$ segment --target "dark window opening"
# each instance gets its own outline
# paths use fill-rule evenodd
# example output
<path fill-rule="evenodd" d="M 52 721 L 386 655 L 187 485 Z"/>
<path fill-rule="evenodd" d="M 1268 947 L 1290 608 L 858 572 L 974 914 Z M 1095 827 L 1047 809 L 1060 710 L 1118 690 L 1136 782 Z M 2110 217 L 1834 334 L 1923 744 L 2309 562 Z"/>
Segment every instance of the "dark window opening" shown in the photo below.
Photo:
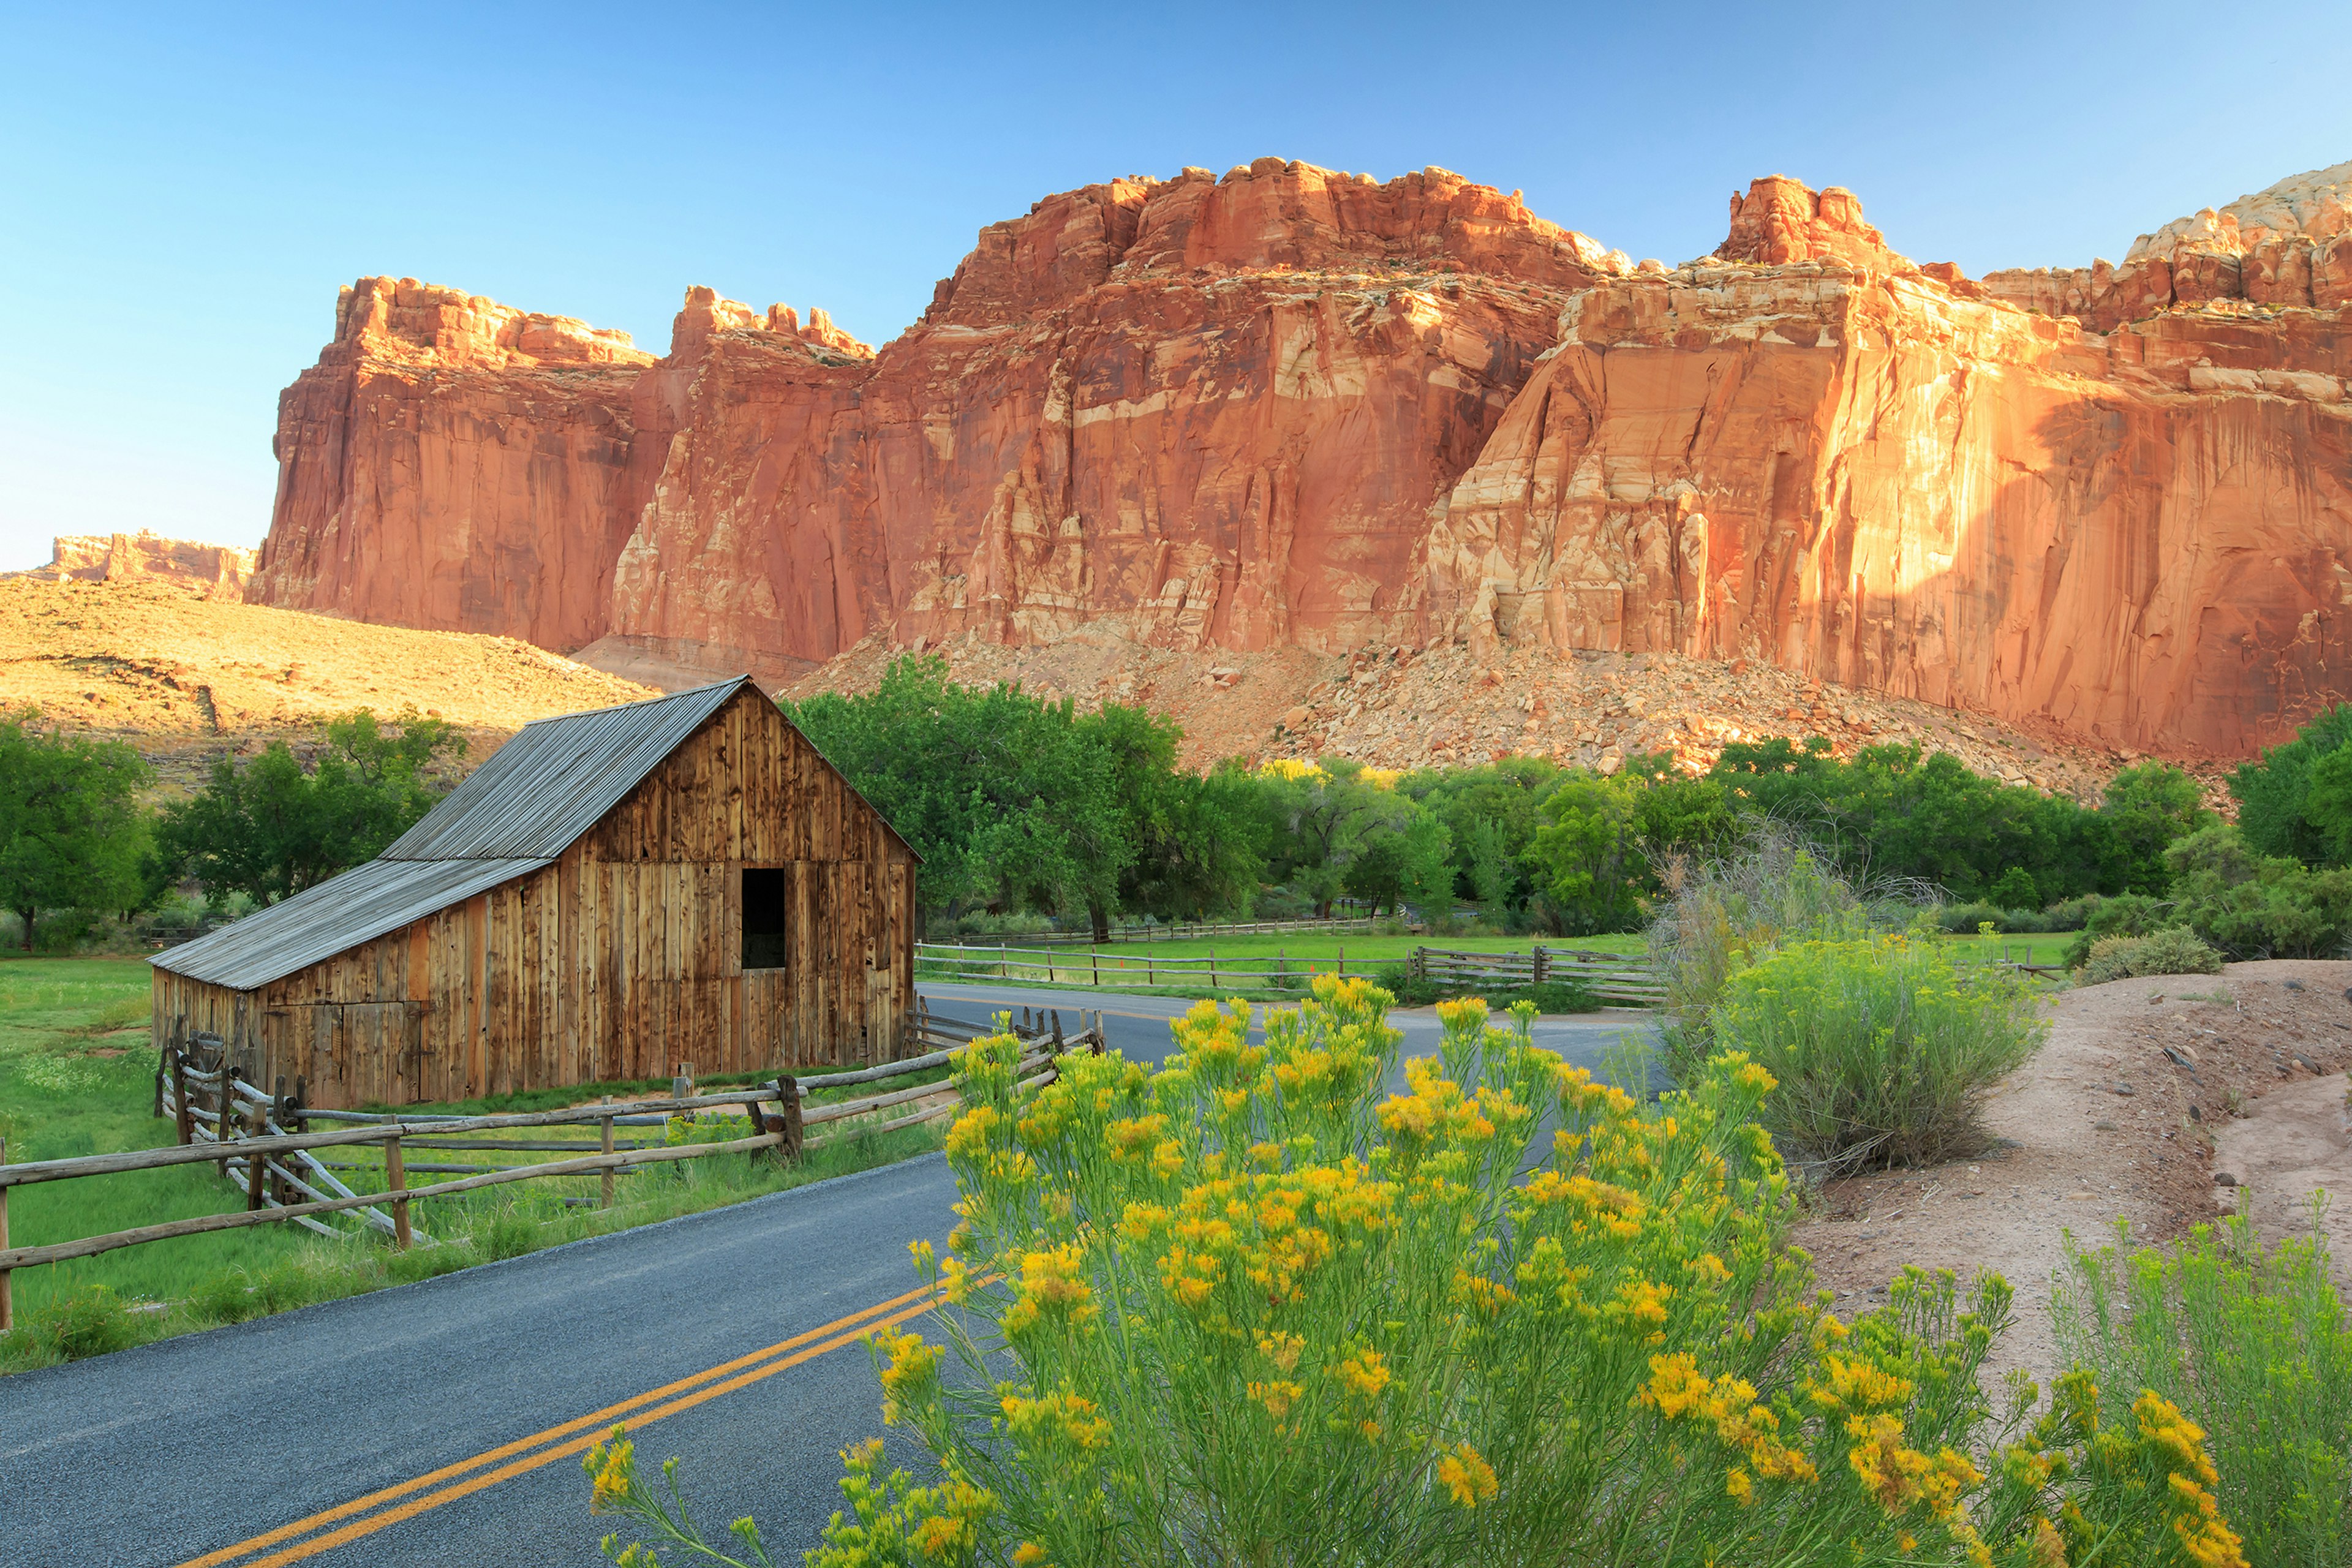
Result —
<path fill-rule="evenodd" d="M 744 970 L 782 968 L 787 966 L 787 912 L 790 892 L 790 874 L 786 868 L 747 868 L 742 871 L 742 942 L 741 965 Z"/>

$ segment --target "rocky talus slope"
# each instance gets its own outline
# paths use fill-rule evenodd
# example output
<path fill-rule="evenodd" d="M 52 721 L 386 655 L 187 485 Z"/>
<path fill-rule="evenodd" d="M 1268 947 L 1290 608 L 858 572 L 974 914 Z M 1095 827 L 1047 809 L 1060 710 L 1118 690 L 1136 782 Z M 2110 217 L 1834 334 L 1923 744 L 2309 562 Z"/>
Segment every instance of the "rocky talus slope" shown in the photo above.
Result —
<path fill-rule="evenodd" d="M 1265 158 L 1241 169 L 1085 186 L 990 228 L 907 333 L 872 352 L 824 321 L 691 289 L 659 359 L 613 334 L 408 279 L 365 279 L 341 298 L 333 342 L 280 400 L 278 502 L 252 592 L 260 600 L 401 625 L 500 633 L 649 675 L 742 668 L 789 684 L 859 648 L 1111 643 L 1226 663 L 1286 648 L 1321 658 L 1454 646 L 1478 671 L 1527 654 L 1574 674 L 1581 654 L 1702 660 L 1800 681 L 1953 709 L 2081 746 L 2210 760 L 2242 755 L 2351 689 L 2336 646 L 2352 590 L 2352 292 L 2340 169 L 2319 171 L 2151 235 L 2116 268 L 1970 279 L 1893 251 L 1850 193 L 1773 176 L 1733 196 L 1726 243 L 1682 268 L 1630 258 L 1532 215 L 1520 199 L 1433 168 L 1388 182 Z"/>
<path fill-rule="evenodd" d="M 1369 646 L 1342 659 L 1290 647 L 1242 656 L 1157 649 L 1095 637 L 1013 647 L 972 637 L 935 651 L 964 684 L 1009 681 L 1085 710 L 1108 700 L 1139 704 L 1170 715 L 1184 727 L 1183 761 L 1198 768 L 1234 756 L 1251 763 L 1339 756 L 1389 769 L 1474 764 L 1513 755 L 1538 755 L 1613 774 L 1630 756 L 1666 752 L 1690 772 L 1705 769 L 1729 742 L 1821 736 L 1843 757 L 1865 745 L 1904 744 L 1951 754 L 1978 773 L 2092 802 L 2137 751 L 2085 745 L 2048 722 L 2021 727 L 1907 699 L 1818 683 L 1769 666 L 1661 655 L 1509 647 L 1483 661 L 1457 644 L 1421 651 Z M 786 695 L 870 690 L 897 650 L 876 639 L 785 688 Z M 2229 811 L 2221 769 L 2196 769 L 2217 806 Z"/>

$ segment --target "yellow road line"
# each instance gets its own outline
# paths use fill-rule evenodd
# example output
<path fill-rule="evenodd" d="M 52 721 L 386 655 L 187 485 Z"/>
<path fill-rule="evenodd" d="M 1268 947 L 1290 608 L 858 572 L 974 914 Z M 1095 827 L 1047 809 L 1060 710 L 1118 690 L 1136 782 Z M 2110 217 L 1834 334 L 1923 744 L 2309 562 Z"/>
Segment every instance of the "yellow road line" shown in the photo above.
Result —
<path fill-rule="evenodd" d="M 632 1426 L 645 1426 L 756 1382 L 931 1310 L 940 1301 L 936 1288 L 927 1286 L 602 1409 L 191 1560 L 179 1568 L 216 1568 L 355 1515 L 368 1515 L 339 1529 L 245 1564 L 245 1568 L 268 1568 L 301 1560 L 567 1456 L 583 1452 L 603 1436 L 612 1422 L 667 1398 L 670 1402 L 635 1418 Z M 509 1462 L 377 1514 L 373 1510 L 501 1460 Z"/>

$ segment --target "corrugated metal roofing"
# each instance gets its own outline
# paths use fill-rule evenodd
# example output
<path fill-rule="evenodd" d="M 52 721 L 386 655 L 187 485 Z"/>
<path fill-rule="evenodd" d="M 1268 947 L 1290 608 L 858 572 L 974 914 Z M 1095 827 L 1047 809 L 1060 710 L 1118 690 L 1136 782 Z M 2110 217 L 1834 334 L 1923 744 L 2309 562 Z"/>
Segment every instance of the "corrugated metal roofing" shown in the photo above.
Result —
<path fill-rule="evenodd" d="M 191 942 L 164 951 L 150 960 L 156 966 L 197 981 L 247 991 L 310 966 L 478 893 L 551 864 L 549 857 L 444 860 L 371 861 Z"/>
<path fill-rule="evenodd" d="M 492 887 L 550 864 L 607 813 L 729 699 L 751 683 L 746 677 L 663 698 L 534 721 L 515 735 L 375 860 L 152 959 L 154 965 L 201 982 L 248 991 L 301 970 Z"/>
<path fill-rule="evenodd" d="M 384 860 L 443 860 L 492 858 L 556 858 L 603 817 L 728 700 L 751 683 L 746 677 L 658 699 L 539 721 L 523 728 L 383 853 Z"/>

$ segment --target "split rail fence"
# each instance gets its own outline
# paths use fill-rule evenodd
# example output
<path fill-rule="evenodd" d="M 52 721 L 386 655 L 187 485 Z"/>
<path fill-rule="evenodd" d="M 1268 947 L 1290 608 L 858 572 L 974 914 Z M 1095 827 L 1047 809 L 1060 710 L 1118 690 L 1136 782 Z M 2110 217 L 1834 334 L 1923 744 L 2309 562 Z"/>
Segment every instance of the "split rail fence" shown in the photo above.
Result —
<path fill-rule="evenodd" d="M 1182 988 L 1305 992 L 1316 973 L 1368 974 L 1377 966 L 1359 963 L 1350 970 L 1342 947 L 1330 961 L 1288 960 L 1284 954 L 1220 959 L 1214 955 L 1179 957 L 1090 950 L 1085 952 L 967 944 L 918 943 L 917 964 L 940 976 L 956 980 L 1057 984 L 1110 990 Z M 1646 1008 L 1661 1005 L 1664 987 L 1646 956 L 1538 946 L 1527 952 L 1465 952 L 1419 946 L 1405 960 L 1410 974 L 1444 985 L 1516 989 L 1549 982 L 1580 981 L 1606 1003 Z"/>
<path fill-rule="evenodd" d="M 482 1116 L 325 1110 L 303 1105 L 301 1080 L 269 1096 L 244 1081 L 215 1037 L 196 1035 L 190 1049 L 165 1046 L 157 1080 L 155 1112 L 174 1120 L 177 1142 L 165 1147 L 9 1165 L 0 1142 L 0 1332 L 13 1326 L 10 1272 L 174 1237 L 264 1224 L 294 1223 L 332 1237 L 379 1230 L 398 1248 L 430 1240 L 411 1223 L 411 1204 L 523 1180 L 601 1173 L 600 1207 L 612 1205 L 614 1177 L 656 1163 L 739 1152 L 793 1159 L 816 1147 L 937 1121 L 962 1109 L 952 1079 L 803 1107 L 806 1097 L 942 1068 L 969 1041 L 992 1029 L 923 1012 L 911 1025 L 911 1041 L 934 1047 L 896 1062 L 806 1079 L 786 1075 L 749 1089 L 698 1094 L 682 1076 L 667 1097 Z M 244 1193 L 245 1208 L 37 1246 L 9 1246 L 6 1199 L 15 1186 L 209 1163 Z M 1024 1045 L 1016 1080 L 1029 1091 L 1054 1080 L 1062 1053 L 1105 1048 L 1100 1017 L 1066 1036 L 1058 1013 L 1024 1011 L 1013 1030 Z M 671 1143 L 673 1119 L 707 1111 L 746 1118 L 747 1135 Z M 414 1152 L 562 1154 L 572 1156 L 510 1166 L 414 1161 Z M 517 1129 L 593 1130 L 594 1138 L 502 1138 Z M 381 1150 L 382 1164 L 335 1165 L 320 1155 Z M 354 1192 L 337 1172 L 380 1173 L 380 1189 Z M 456 1175 L 457 1179 L 411 1185 L 411 1173 Z M 661 1128 L 661 1137 L 619 1136 L 622 1129 Z M 353 1229 L 336 1229 L 328 1220 L 349 1215 Z M 808 1128 L 846 1123 L 814 1139 Z"/>
<path fill-rule="evenodd" d="M 1517 988 L 1549 984 L 1580 984 L 1607 1004 L 1652 1008 L 1663 1004 L 1665 985 L 1646 956 L 1535 945 L 1527 952 L 1469 952 L 1423 947 L 1415 948 L 1408 963 L 1412 978 L 1445 986 Z"/>
<path fill-rule="evenodd" d="M 1292 990 L 1305 992 L 1317 973 L 1365 974 L 1370 971 L 1361 963 L 1349 971 L 1342 946 L 1332 960 L 1289 960 L 1284 955 L 1218 959 L 1212 949 L 1204 957 L 1164 956 L 1150 953 L 1106 952 L 1093 947 L 1083 952 L 1012 947 L 1008 942 L 991 946 L 917 942 L 917 965 L 939 977 L 966 981 L 993 980 L 1067 984 L 1108 990 L 1181 988 Z"/>

